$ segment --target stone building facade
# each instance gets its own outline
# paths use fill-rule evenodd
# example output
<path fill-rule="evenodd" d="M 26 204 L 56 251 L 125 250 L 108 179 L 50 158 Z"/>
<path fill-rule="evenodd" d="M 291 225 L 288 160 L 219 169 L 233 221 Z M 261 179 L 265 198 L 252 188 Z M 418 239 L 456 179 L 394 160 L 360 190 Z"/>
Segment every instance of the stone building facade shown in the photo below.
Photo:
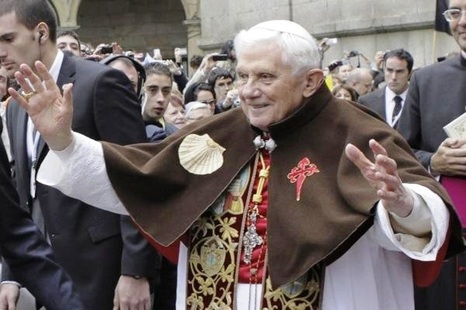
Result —
<path fill-rule="evenodd" d="M 117 41 L 125 48 L 133 48 L 137 50 L 150 52 L 155 48 L 159 48 L 165 58 L 172 58 L 174 47 L 187 47 L 189 55 L 218 51 L 226 40 L 233 38 L 238 31 L 251 26 L 261 21 L 272 19 L 283 19 L 292 20 L 302 25 L 317 38 L 330 37 L 338 37 L 338 43 L 326 52 L 324 64 L 342 57 L 344 50 L 356 50 L 371 59 L 376 51 L 403 47 L 412 53 L 417 67 L 432 63 L 440 56 L 452 51 L 458 51 L 458 47 L 448 35 L 433 31 L 435 11 L 435 0 L 392 0 L 388 1 L 374 0 L 234 0 L 50 0 L 56 9 L 59 19 L 60 27 L 64 29 L 75 29 L 84 41 L 88 41 L 94 44 Z M 357 57 L 351 60 L 357 65 Z M 359 59 L 363 66 L 365 60 Z"/>

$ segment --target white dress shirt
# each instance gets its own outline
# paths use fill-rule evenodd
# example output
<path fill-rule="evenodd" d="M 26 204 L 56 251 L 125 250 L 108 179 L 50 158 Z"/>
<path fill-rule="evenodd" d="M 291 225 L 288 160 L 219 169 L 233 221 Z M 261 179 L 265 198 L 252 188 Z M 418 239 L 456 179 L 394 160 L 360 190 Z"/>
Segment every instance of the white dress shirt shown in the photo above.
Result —
<path fill-rule="evenodd" d="M 386 88 L 385 86 L 385 113 L 387 122 L 392 128 L 396 124 L 401 114 L 402 108 L 400 112 L 392 121 L 392 116 L 395 105 L 394 97 L 397 96 L 401 97 L 402 99 L 401 103 L 403 108 L 406 99 L 408 89 L 407 89 L 402 93 L 398 95 L 396 94 L 387 86 Z"/>

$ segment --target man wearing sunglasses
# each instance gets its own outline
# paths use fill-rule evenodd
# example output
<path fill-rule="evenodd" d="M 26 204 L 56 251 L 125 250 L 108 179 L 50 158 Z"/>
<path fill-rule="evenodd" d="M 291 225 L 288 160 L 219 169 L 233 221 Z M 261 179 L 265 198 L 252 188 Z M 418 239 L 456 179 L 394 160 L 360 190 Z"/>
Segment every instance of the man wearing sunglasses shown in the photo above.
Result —
<path fill-rule="evenodd" d="M 466 0 L 449 0 L 448 9 L 442 14 L 449 24 L 453 37 L 461 49 L 460 55 L 421 69 L 412 76 L 406 101 L 406 105 L 402 113 L 398 129 L 407 140 L 421 162 L 447 189 L 453 200 L 464 226 L 466 222 L 466 201 L 464 177 L 466 176 L 466 136 L 462 138 L 450 138 L 442 128 L 465 112 L 466 80 Z M 416 309 L 458 309 L 466 304 L 466 292 L 463 288 L 466 283 L 466 255 L 462 254 L 456 258 L 446 262 L 438 279 L 431 287 L 416 290 Z M 466 232 L 463 227 L 463 234 Z"/>

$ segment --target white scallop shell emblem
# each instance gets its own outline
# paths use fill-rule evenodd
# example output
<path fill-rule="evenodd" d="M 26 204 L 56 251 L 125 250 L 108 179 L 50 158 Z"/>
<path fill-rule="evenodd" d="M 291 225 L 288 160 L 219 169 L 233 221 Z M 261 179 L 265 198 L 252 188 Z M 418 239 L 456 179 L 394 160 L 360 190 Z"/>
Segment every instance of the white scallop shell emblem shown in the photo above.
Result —
<path fill-rule="evenodd" d="M 224 160 L 222 155 L 225 149 L 217 143 L 207 134 L 201 135 L 191 134 L 186 136 L 179 146 L 178 152 L 180 163 L 188 172 L 198 175 L 204 175 L 212 173 L 220 168 L 223 164 Z"/>

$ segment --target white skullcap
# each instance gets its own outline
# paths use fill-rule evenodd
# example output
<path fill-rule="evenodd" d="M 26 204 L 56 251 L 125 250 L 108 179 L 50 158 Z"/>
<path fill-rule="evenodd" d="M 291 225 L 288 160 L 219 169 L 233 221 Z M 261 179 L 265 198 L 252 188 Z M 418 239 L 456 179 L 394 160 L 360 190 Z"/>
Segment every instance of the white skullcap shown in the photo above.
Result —
<path fill-rule="evenodd" d="M 286 20 L 272 20 L 260 23 L 249 29 L 251 30 L 258 29 L 262 29 L 274 31 L 278 32 L 287 33 L 298 36 L 306 40 L 313 40 L 313 37 L 309 34 L 307 30 L 298 24 L 294 22 Z"/>

